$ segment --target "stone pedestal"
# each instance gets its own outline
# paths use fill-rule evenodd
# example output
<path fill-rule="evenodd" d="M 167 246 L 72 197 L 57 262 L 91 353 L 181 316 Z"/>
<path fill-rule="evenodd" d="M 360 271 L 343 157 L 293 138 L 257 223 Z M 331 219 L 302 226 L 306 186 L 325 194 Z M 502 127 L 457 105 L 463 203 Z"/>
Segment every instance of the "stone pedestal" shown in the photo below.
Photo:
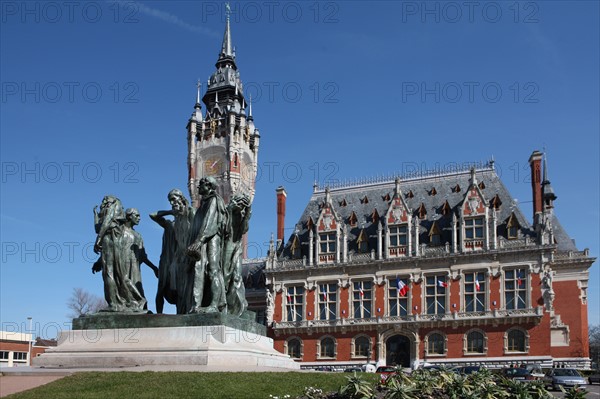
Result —
<path fill-rule="evenodd" d="M 119 315 L 110 314 L 76 319 L 73 325 L 85 328 L 61 332 L 56 349 L 52 348 L 33 360 L 33 366 L 48 368 L 121 368 L 159 366 L 161 370 L 180 369 L 203 371 L 213 370 L 250 371 L 278 368 L 293 370 L 299 370 L 299 365 L 288 356 L 277 352 L 273 347 L 273 340 L 260 332 L 262 326 L 252 321 L 234 318 L 224 315 Z M 213 323 L 216 318 L 225 323 L 217 325 L 187 325 L 195 323 Z M 95 325 L 105 326 L 112 325 L 114 328 L 89 328 Z M 169 326 L 156 326 L 156 324 L 172 324 Z M 234 328 L 225 324 L 237 324 Z"/>

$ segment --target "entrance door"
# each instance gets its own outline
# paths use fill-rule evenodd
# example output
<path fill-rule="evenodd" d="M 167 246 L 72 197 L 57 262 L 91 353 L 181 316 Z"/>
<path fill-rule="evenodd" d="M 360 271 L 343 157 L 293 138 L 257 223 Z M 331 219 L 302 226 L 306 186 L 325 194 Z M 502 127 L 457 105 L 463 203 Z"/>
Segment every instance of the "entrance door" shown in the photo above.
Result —
<path fill-rule="evenodd" d="M 386 340 L 386 365 L 393 366 L 410 367 L 411 356 L 410 353 L 410 340 L 406 336 L 402 335 L 394 335 Z"/>

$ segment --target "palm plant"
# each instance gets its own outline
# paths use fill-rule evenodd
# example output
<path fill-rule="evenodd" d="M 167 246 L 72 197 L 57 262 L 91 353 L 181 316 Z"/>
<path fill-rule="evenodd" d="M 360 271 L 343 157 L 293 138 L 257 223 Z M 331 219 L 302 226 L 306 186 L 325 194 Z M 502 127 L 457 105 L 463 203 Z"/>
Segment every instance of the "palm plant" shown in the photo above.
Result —
<path fill-rule="evenodd" d="M 374 394 L 371 384 L 367 381 L 359 377 L 354 372 L 353 376 L 346 377 L 348 381 L 346 385 L 341 386 L 337 394 L 342 398 L 347 399 L 369 399 L 373 398 Z"/>
<path fill-rule="evenodd" d="M 399 379 L 395 378 L 388 382 L 390 383 L 387 386 L 387 391 L 385 392 L 384 399 L 418 399 L 417 392 L 418 392 L 414 384 L 410 383 L 399 382 Z"/>

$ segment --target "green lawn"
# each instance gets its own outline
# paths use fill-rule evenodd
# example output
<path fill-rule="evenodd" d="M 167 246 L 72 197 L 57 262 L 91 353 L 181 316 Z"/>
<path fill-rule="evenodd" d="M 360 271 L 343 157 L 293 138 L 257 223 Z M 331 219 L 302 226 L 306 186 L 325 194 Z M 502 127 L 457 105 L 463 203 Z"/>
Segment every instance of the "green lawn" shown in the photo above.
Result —
<path fill-rule="evenodd" d="M 162 398 L 243 399 L 247 398 L 268 399 L 269 395 L 280 396 L 288 394 L 293 398 L 303 394 L 305 386 L 313 386 L 328 391 L 335 391 L 347 381 L 345 377 L 353 375 L 349 373 L 306 372 L 252 373 L 233 373 L 154 372 L 86 372 L 72 375 L 35 389 L 10 396 L 11 399 L 29 399 L 33 398 L 48 399 L 61 399 L 65 398 L 82 399 L 99 399 L 122 398 L 126 399 L 143 398 Z M 364 379 L 374 382 L 378 379 L 378 375 L 359 373 Z"/>

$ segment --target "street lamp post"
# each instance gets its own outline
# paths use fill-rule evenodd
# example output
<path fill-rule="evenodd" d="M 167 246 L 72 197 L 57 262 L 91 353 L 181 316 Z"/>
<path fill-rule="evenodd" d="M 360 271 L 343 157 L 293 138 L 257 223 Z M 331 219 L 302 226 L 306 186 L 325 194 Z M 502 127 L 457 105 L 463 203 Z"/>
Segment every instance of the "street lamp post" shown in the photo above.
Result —
<path fill-rule="evenodd" d="M 32 317 L 28 317 L 29 325 L 29 331 L 31 335 L 28 345 L 28 366 L 31 366 L 31 362 L 32 342 L 33 335 L 32 328 Z"/>

